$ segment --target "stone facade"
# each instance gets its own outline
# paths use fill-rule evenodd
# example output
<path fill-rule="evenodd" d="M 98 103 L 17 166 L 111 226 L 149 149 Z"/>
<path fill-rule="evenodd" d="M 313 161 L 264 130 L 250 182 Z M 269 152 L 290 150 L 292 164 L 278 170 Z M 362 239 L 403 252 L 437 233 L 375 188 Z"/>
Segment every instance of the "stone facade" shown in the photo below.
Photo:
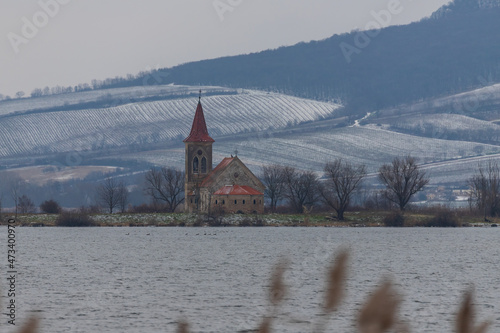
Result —
<path fill-rule="evenodd" d="M 264 211 L 263 196 L 259 195 L 213 195 L 211 200 L 212 206 L 213 211 L 218 212 L 239 212 L 247 214 L 250 213 L 255 213 L 262 214 Z"/>

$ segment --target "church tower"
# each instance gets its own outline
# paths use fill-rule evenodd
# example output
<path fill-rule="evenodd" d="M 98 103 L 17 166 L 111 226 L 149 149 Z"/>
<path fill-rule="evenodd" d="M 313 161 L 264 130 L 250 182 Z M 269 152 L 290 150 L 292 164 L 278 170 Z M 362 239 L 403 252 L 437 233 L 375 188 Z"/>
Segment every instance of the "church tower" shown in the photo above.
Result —
<path fill-rule="evenodd" d="M 209 136 L 205 120 L 200 96 L 199 102 L 197 106 L 190 134 L 187 138 L 182 141 L 185 143 L 185 211 L 190 213 L 198 210 L 200 202 L 200 185 L 207 176 L 212 170 L 212 144 L 216 141 Z"/>

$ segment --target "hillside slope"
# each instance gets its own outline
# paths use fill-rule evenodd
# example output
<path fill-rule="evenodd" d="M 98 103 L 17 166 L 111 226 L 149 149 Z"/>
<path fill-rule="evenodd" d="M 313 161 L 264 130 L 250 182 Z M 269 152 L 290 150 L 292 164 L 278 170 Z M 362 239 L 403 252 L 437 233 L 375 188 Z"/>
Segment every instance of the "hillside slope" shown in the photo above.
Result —
<path fill-rule="evenodd" d="M 159 101 L 133 103 L 107 108 L 61 111 L 25 112 L 25 101 L 20 101 L 21 106 L 10 108 L 17 111 L 0 119 L 0 157 L 6 158 L 43 156 L 49 154 L 77 151 L 100 151 L 112 149 L 148 149 L 155 144 L 179 144 L 189 132 L 197 101 L 197 98 L 179 98 Z M 277 94 L 248 91 L 240 91 L 239 93 L 214 95 L 203 98 L 203 105 L 210 132 L 214 137 L 245 132 L 252 132 L 283 128 L 303 122 L 313 121 L 331 116 L 340 105 L 313 101 Z"/>
<path fill-rule="evenodd" d="M 358 163 L 365 164 L 372 173 L 395 157 L 410 154 L 418 158 L 433 174 L 433 184 L 464 182 L 477 168 L 477 162 L 489 157 L 498 159 L 499 149 L 500 127 L 493 121 L 481 119 L 495 117 L 500 108 L 487 111 L 485 107 L 492 107 L 500 97 L 500 84 L 477 90 L 372 113 L 354 121 L 341 116 L 339 105 L 314 101 L 273 93 L 217 87 L 204 87 L 208 96 L 201 97 L 210 134 L 216 141 L 214 148 L 214 163 L 237 152 L 254 171 L 259 172 L 261 165 L 276 163 L 321 172 L 325 163 L 339 157 Z M 124 173 L 144 172 L 151 164 L 184 168 L 184 147 L 182 141 L 189 133 L 200 87 L 161 86 L 154 88 L 163 93 L 153 101 L 133 102 L 107 108 L 56 111 L 33 109 L 38 103 L 21 100 L 0 118 L 0 155 L 3 167 L 32 166 L 47 166 L 35 181 L 42 182 L 52 178 L 59 179 L 71 173 L 64 168 L 73 168 L 75 175 L 85 175 L 92 171 L 121 168 Z M 107 90 L 106 97 L 118 101 L 126 88 Z M 471 106 L 469 116 L 456 112 L 456 106 Z M 44 103 L 58 109 L 62 101 L 52 101 L 47 98 Z M 73 95 L 71 99 L 78 105 L 78 95 Z"/>
<path fill-rule="evenodd" d="M 250 54 L 189 63 L 161 70 L 156 74 L 164 78 L 164 83 L 189 84 L 205 84 L 273 91 L 312 99 L 341 101 L 347 106 L 349 114 L 356 114 L 469 90 L 481 86 L 486 82 L 493 83 L 500 82 L 500 34 L 493 32 L 500 31 L 500 9 L 494 1 L 481 0 L 477 6 L 479 0 L 455 0 L 455 7 L 443 7 L 442 11 L 453 14 L 441 15 L 404 26 L 393 26 L 377 31 L 360 32 L 356 31 L 317 41 Z M 139 85 L 142 78 L 121 84 Z"/>

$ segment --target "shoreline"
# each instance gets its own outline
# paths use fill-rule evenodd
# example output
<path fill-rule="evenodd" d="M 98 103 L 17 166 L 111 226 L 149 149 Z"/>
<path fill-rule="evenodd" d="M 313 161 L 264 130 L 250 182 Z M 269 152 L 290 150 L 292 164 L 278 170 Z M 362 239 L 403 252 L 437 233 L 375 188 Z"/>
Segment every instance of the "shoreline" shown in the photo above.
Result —
<path fill-rule="evenodd" d="M 192 214 L 176 213 L 127 213 L 105 214 L 90 214 L 84 216 L 93 224 L 85 225 L 55 225 L 60 214 L 33 214 L 19 215 L 16 219 L 16 226 L 31 227 L 154 227 L 184 227 L 188 228 L 195 227 L 223 228 L 244 227 L 324 227 L 347 228 L 380 227 L 440 227 L 440 225 L 426 225 L 436 214 L 417 212 L 404 212 L 404 225 L 393 226 L 387 225 L 386 219 L 395 213 L 390 211 L 355 211 L 347 213 L 345 221 L 339 221 L 329 213 L 323 213 L 303 215 L 299 214 L 272 214 L 254 215 L 238 214 L 221 216 L 209 219 L 205 217 Z M 450 227 L 489 227 L 498 226 L 500 219 L 491 217 L 490 222 L 485 222 L 481 217 L 472 215 L 468 217 L 462 214 L 456 217 L 456 225 L 442 225 Z M 1 220 L 0 225 L 6 225 L 9 218 L 14 218 L 13 216 L 4 214 Z"/>

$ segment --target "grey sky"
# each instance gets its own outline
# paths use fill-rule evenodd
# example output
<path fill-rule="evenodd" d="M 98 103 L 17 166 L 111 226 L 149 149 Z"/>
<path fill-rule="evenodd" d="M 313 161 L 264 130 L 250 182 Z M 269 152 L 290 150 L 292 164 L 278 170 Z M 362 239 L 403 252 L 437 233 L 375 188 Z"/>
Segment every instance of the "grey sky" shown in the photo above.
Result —
<path fill-rule="evenodd" d="M 370 21 L 374 21 L 373 12 L 378 13 L 398 4 L 398 14 L 392 15 L 387 22 L 391 25 L 405 24 L 429 15 L 450 0 L 141 0 L 0 0 L 0 93 L 13 95 L 22 89 L 28 95 L 36 87 L 60 85 L 66 86 L 119 75 L 133 74 L 150 68 L 167 67 L 191 61 L 259 51 L 304 41 L 324 39 L 336 33 L 348 32 L 354 29 L 362 30 Z M 35 29 L 28 28 L 32 23 Z"/>

